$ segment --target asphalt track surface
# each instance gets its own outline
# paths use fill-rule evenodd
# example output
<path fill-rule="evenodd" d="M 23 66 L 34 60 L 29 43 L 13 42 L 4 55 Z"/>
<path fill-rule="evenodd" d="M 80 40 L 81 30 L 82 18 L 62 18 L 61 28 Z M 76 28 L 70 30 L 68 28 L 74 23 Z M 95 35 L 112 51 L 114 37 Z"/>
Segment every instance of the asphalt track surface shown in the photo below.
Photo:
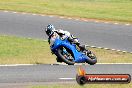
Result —
<path fill-rule="evenodd" d="M 44 65 L 37 65 L 21 66 L 1 66 L 0 69 L 0 84 L 1 86 L 4 85 L 3 83 L 7 83 L 5 84 L 11 83 L 34 83 L 38 82 L 42 83 L 47 82 L 76 82 L 75 78 L 78 71 L 78 67 L 79 69 L 80 65 L 71 66 L 65 65 L 52 65 L 46 64 Z M 132 65 L 128 64 L 123 64 L 125 65 L 119 64 L 98 64 L 94 65 L 82 65 L 83 69 L 85 70 L 87 74 L 128 74 L 132 75 Z"/>
<path fill-rule="evenodd" d="M 0 35 L 4 34 L 5 35 L 12 35 L 25 37 L 43 39 L 47 39 L 47 37 L 45 33 L 42 29 L 44 29 L 47 25 L 48 24 L 54 24 L 57 29 L 62 29 L 66 30 L 70 32 L 79 38 L 83 45 L 84 44 L 91 45 L 95 46 L 108 48 L 115 49 L 119 50 L 132 52 L 132 25 L 117 24 L 100 22 L 88 21 L 84 21 L 69 19 L 62 18 L 55 16 L 54 17 L 50 16 L 44 16 L 33 14 L 24 14 L 20 13 L 6 12 L 0 11 Z"/>
<path fill-rule="evenodd" d="M 16 36 L 32 38 L 43 39 L 47 39 L 47 37 L 43 30 L 42 30 L 46 25 L 50 23 L 54 24 L 57 28 L 61 28 L 69 31 L 73 34 L 74 34 L 79 38 L 80 38 L 81 42 L 85 44 L 104 47 L 117 49 L 129 51 L 131 52 L 132 50 L 132 25 L 115 24 L 111 23 L 96 22 L 90 21 L 85 22 L 85 21 L 76 20 L 60 18 L 56 16 L 55 17 L 45 16 L 26 14 L 7 12 L 0 11 L 0 35 L 12 35 Z M 0 87 L 2 88 L 9 85 L 13 83 L 24 85 L 25 84 L 26 85 L 29 83 L 33 84 L 37 83 L 54 82 L 75 82 L 75 78 L 77 71 L 78 66 L 55 65 L 54 65 L 35 65 L 31 66 L 0 66 Z M 110 64 L 103 64 L 91 66 L 89 65 L 83 66 L 87 73 L 106 73 L 114 73 L 131 74 L 132 76 L 132 65 L 128 64 L 116 64 L 118 65 Z"/>

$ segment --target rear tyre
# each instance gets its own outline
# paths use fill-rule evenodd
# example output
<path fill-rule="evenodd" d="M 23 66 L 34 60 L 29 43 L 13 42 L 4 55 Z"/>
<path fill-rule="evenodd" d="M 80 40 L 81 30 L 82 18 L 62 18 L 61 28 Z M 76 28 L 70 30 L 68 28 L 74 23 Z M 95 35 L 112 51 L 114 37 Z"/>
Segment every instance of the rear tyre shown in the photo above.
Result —
<path fill-rule="evenodd" d="M 97 59 L 96 55 L 92 52 L 90 50 L 90 55 L 89 53 L 85 54 L 90 58 L 88 59 L 87 60 L 86 62 L 91 65 L 93 65 L 97 63 Z"/>
<path fill-rule="evenodd" d="M 74 65 L 75 64 L 73 55 L 71 51 L 72 50 L 70 50 L 67 48 L 63 47 L 59 47 L 57 53 L 58 53 L 58 57 L 61 58 L 62 61 L 69 65 Z M 67 52 L 67 54 L 64 54 L 63 50 L 64 48 Z"/>
<path fill-rule="evenodd" d="M 56 60 L 58 62 L 63 62 L 62 59 L 61 59 L 57 57 Z"/>

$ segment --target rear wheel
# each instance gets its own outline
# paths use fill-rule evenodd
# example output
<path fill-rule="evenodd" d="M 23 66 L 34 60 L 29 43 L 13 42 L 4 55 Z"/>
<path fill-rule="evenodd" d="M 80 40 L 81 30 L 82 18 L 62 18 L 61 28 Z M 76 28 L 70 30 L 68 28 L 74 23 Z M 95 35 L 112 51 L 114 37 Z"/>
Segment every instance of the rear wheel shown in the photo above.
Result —
<path fill-rule="evenodd" d="M 63 62 L 61 58 L 57 57 L 56 60 L 58 62 Z"/>
<path fill-rule="evenodd" d="M 97 59 L 96 55 L 92 52 L 90 50 L 90 54 L 89 51 L 86 51 L 86 54 L 89 58 L 86 62 L 91 65 L 93 65 L 97 63 Z"/>
<path fill-rule="evenodd" d="M 58 48 L 57 54 L 58 52 L 58 57 L 62 59 L 62 62 L 63 60 L 66 64 L 70 65 L 74 65 L 75 64 L 73 55 L 71 50 L 67 48 L 63 47 L 59 47 L 61 48 Z"/>

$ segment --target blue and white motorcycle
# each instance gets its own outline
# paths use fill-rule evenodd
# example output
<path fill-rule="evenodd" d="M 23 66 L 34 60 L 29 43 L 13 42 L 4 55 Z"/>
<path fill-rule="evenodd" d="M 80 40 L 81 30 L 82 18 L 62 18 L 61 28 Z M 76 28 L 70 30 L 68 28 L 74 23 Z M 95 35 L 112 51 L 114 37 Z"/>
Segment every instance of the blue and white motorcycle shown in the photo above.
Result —
<path fill-rule="evenodd" d="M 87 51 L 88 51 L 90 50 L 85 50 L 85 52 L 80 50 L 79 49 L 76 45 L 77 44 L 71 44 L 73 43 L 69 42 L 68 38 L 64 39 L 62 39 L 58 36 L 57 35 L 50 38 L 50 48 L 52 52 L 53 55 L 54 53 L 57 57 L 56 59 L 57 61 L 58 62 L 64 62 L 69 65 L 74 65 L 76 63 L 87 63 L 91 65 L 92 65 L 96 64 L 97 60 L 97 59 L 94 53 L 92 51 L 90 56 L 89 54 L 88 56 Z"/>

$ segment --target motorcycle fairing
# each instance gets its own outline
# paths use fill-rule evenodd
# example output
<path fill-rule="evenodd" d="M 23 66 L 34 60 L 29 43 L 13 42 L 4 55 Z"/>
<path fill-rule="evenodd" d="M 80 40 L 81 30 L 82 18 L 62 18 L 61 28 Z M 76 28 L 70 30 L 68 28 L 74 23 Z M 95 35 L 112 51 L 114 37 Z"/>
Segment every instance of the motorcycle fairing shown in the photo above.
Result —
<path fill-rule="evenodd" d="M 78 63 L 82 63 L 86 61 L 88 59 L 90 59 L 84 54 L 81 53 L 83 52 L 79 52 L 76 48 L 75 44 L 70 44 L 70 41 L 69 43 L 68 39 L 63 40 L 63 41 L 58 38 L 56 38 L 54 43 L 51 47 L 51 50 L 54 52 L 56 52 L 57 48 L 60 48 L 58 47 L 63 46 L 69 49 L 73 52 L 74 58 L 74 62 Z"/>

